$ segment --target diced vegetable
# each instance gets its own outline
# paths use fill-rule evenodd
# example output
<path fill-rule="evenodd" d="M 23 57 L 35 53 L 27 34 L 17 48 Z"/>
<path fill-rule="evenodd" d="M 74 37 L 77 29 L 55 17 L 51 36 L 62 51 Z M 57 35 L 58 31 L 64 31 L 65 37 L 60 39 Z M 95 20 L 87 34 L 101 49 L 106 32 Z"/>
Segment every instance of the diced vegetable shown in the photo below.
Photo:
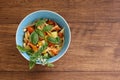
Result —
<path fill-rule="evenodd" d="M 50 51 L 52 54 L 57 55 L 58 54 L 58 50 L 56 48 L 52 48 Z"/>
<path fill-rule="evenodd" d="M 53 25 L 53 27 L 56 23 L 54 21 L 50 20 L 49 19 L 46 23 L 50 25 Z"/>
<path fill-rule="evenodd" d="M 42 42 L 40 40 L 38 43 L 38 46 L 42 46 Z"/>
<path fill-rule="evenodd" d="M 34 52 L 37 52 L 38 50 L 37 46 L 33 45 L 32 43 L 28 43 L 28 45 L 32 48 Z"/>
<path fill-rule="evenodd" d="M 41 44 L 45 44 L 45 40 L 40 41 L 43 43 Z"/>
<path fill-rule="evenodd" d="M 58 34 L 57 31 L 53 31 L 55 32 L 51 32 L 52 37 L 56 38 L 57 36 L 58 38 Z"/>
<path fill-rule="evenodd" d="M 34 31 L 34 28 L 30 26 L 28 26 L 27 29 L 28 32 L 31 33 Z"/>
<path fill-rule="evenodd" d="M 54 44 L 50 42 L 49 42 L 48 46 L 51 47 L 51 46 L 55 46 L 55 44 Z"/>
<path fill-rule="evenodd" d="M 63 37 L 63 33 L 59 32 L 58 35 L 61 39 Z"/>

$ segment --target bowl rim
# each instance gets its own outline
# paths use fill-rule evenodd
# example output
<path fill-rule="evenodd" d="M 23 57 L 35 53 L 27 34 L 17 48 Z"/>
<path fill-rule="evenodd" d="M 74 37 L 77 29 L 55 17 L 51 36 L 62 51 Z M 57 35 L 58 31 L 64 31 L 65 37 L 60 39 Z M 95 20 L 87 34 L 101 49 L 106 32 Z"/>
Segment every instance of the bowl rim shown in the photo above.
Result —
<path fill-rule="evenodd" d="M 66 26 L 68 29 L 69 34 L 69 38 L 68 41 L 69 39 L 67 47 L 64 48 L 66 49 L 62 52 L 64 53 L 62 54 L 55 59 L 51 60 L 50 63 L 52 63 L 60 59 L 67 51 L 70 45 L 71 41 L 71 31 L 67 21 L 59 14 L 56 12 L 49 10 L 38 10 L 33 12 L 32 12 L 26 15 L 20 22 L 18 26 L 16 31 L 16 35 L 15 39 L 16 41 L 16 45 L 18 45 L 17 42 L 17 34 L 20 27 L 24 21 L 25 19 L 34 14 L 38 12 L 49 12 L 54 14 L 58 16 L 64 21 L 67 26 Z M 28 61 L 30 60 L 26 58 L 25 58 L 24 54 L 23 54 L 18 50 L 21 55 Z M 36 64 L 40 64 L 42 63 L 36 62 Z"/>

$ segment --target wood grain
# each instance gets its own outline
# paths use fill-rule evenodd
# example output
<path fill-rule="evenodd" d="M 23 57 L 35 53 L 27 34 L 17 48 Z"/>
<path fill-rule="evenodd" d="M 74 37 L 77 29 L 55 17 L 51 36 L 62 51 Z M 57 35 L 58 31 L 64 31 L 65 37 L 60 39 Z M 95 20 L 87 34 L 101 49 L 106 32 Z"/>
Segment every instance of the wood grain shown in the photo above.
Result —
<path fill-rule="evenodd" d="M 54 0 L 55 1 L 44 0 L 46 1 L 40 0 L 16 0 L 10 0 L 6 2 L 5 0 L 1 0 L 0 3 L 0 23 L 4 24 L 9 23 L 15 23 L 15 24 L 20 22 L 25 16 L 34 11 L 39 10 L 51 10 L 57 12 L 63 16 L 67 21 L 72 22 L 104 22 L 119 22 L 120 18 L 120 1 L 118 0 L 90 0 L 92 1 L 86 0 L 64 0 L 60 1 Z"/>
<path fill-rule="evenodd" d="M 112 73 L 114 72 L 108 72 L 110 73 L 104 72 L 0 72 L 0 76 L 1 80 L 62 80 L 60 79 L 69 80 L 120 80 L 120 73 L 118 72 Z"/>
<path fill-rule="evenodd" d="M 70 26 L 72 35 L 72 39 L 70 47 L 65 55 L 61 59 L 54 63 L 55 64 L 55 68 L 45 68 L 41 66 L 37 65 L 33 70 L 34 71 L 120 71 L 120 53 L 119 55 L 120 49 L 120 36 L 119 38 L 120 32 L 120 23 L 70 23 Z M 2 53 L 0 56 L 1 62 L 0 67 L 0 71 L 29 71 L 28 68 L 28 62 L 21 56 L 16 48 L 15 41 L 15 34 L 18 24 L 4 24 L 0 25 L 1 30 L 0 31 L 0 35 L 1 39 L 0 40 L 0 44 L 3 46 L 0 46 L 0 50 Z M 4 36 L 5 34 L 5 38 Z M 7 29 L 9 30 L 6 30 Z M 5 66 L 2 66 L 3 65 Z"/>

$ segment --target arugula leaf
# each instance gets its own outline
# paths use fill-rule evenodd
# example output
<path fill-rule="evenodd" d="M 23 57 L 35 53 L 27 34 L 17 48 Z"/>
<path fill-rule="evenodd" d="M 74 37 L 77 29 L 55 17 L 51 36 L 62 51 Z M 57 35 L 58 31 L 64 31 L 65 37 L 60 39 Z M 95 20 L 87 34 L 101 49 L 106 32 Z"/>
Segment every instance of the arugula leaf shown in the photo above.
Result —
<path fill-rule="evenodd" d="M 19 45 L 17 45 L 17 49 L 22 52 L 26 52 L 30 55 L 29 68 L 30 69 L 32 69 L 35 65 L 37 57 L 34 53 L 33 55 L 30 50 L 26 49 L 23 47 Z"/>
<path fill-rule="evenodd" d="M 42 31 L 38 29 L 35 30 L 38 35 L 43 38 L 44 38 L 44 34 L 43 31 Z"/>
<path fill-rule="evenodd" d="M 37 52 L 33 53 L 30 57 L 30 61 L 36 62 L 37 59 L 40 54 Z"/>
<path fill-rule="evenodd" d="M 59 44 L 60 42 L 60 38 L 58 37 L 55 38 L 50 36 L 47 38 L 48 41 L 55 44 Z"/>
<path fill-rule="evenodd" d="M 36 62 L 30 61 L 29 64 L 29 69 L 31 69 L 35 66 Z"/>
<path fill-rule="evenodd" d="M 38 52 L 33 53 L 30 57 L 29 65 L 29 69 L 31 69 L 35 66 L 36 62 L 36 61 L 40 55 Z"/>
<path fill-rule="evenodd" d="M 45 19 L 42 19 L 38 20 L 35 24 L 36 27 L 39 26 L 43 25 L 46 21 Z"/>
<path fill-rule="evenodd" d="M 37 44 L 39 40 L 38 34 L 34 31 L 35 32 L 32 32 L 30 36 L 30 40 L 33 44 Z"/>
<path fill-rule="evenodd" d="M 29 55 L 32 55 L 34 51 L 30 51 L 26 53 Z"/>
<path fill-rule="evenodd" d="M 48 45 L 45 41 L 45 43 L 38 51 L 34 53 L 30 56 L 29 69 L 31 69 L 35 66 L 36 62 L 37 59 L 38 61 L 38 58 L 44 59 L 43 58 L 41 54 L 47 47 Z"/>
<path fill-rule="evenodd" d="M 25 52 L 29 55 L 33 55 L 32 54 L 34 51 L 30 49 L 27 49 L 19 45 L 17 45 L 17 49 L 22 52 Z"/>
<path fill-rule="evenodd" d="M 43 46 L 37 51 L 40 53 L 41 53 L 47 48 L 48 44 L 46 41 Z"/>
<path fill-rule="evenodd" d="M 45 53 L 43 56 L 43 58 L 49 59 L 50 57 L 48 53 Z"/>
<path fill-rule="evenodd" d="M 43 31 L 46 32 L 50 31 L 51 30 L 53 26 L 52 25 L 48 25 L 44 27 L 43 26 Z"/>
<path fill-rule="evenodd" d="M 56 39 L 54 37 L 50 37 L 50 35 L 47 39 L 49 42 L 56 43 Z"/>
<path fill-rule="evenodd" d="M 26 52 L 29 56 L 30 55 L 29 68 L 30 69 L 32 69 L 35 65 L 37 60 L 39 60 L 39 57 L 42 64 L 43 65 L 47 65 L 49 67 L 53 67 L 54 65 L 50 63 L 48 63 L 48 59 L 50 58 L 48 54 L 43 56 L 43 55 L 40 54 L 47 48 L 48 44 L 46 41 L 43 46 L 36 52 L 35 53 L 30 49 L 31 50 L 26 49 L 23 47 L 19 45 L 17 45 L 17 49 L 22 52 Z"/>
<path fill-rule="evenodd" d="M 47 67 L 54 67 L 54 64 L 51 63 L 47 63 Z"/>
<path fill-rule="evenodd" d="M 56 42 L 59 43 L 61 42 L 60 37 L 56 37 Z"/>
<path fill-rule="evenodd" d="M 22 52 L 26 52 L 30 50 L 26 49 L 23 47 L 19 45 L 17 45 L 17 49 Z"/>

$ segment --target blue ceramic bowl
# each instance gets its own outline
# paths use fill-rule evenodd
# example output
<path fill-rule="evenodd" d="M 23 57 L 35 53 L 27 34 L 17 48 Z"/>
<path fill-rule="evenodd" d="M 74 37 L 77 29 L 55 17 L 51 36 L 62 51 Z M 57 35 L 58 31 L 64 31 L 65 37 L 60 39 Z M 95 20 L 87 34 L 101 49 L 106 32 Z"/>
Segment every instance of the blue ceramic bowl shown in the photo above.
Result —
<path fill-rule="evenodd" d="M 23 36 L 24 34 L 23 29 L 29 24 L 33 22 L 38 19 L 43 18 L 47 18 L 52 20 L 56 22 L 62 27 L 64 28 L 64 36 L 65 38 L 63 46 L 61 50 L 58 54 L 58 55 L 55 56 L 49 59 L 49 60 L 47 61 L 51 63 L 56 61 L 62 57 L 66 52 L 70 44 L 71 38 L 71 34 L 70 29 L 68 24 L 64 18 L 58 14 L 52 11 L 44 10 L 39 10 L 41 11 L 36 11 L 26 16 L 21 22 L 18 27 L 16 34 L 16 45 L 20 45 L 23 46 Z M 27 53 L 22 53 L 20 52 L 23 57 L 29 61 L 30 57 L 31 56 L 27 55 Z M 39 62 L 35 63 L 38 64 L 42 64 Z"/>

